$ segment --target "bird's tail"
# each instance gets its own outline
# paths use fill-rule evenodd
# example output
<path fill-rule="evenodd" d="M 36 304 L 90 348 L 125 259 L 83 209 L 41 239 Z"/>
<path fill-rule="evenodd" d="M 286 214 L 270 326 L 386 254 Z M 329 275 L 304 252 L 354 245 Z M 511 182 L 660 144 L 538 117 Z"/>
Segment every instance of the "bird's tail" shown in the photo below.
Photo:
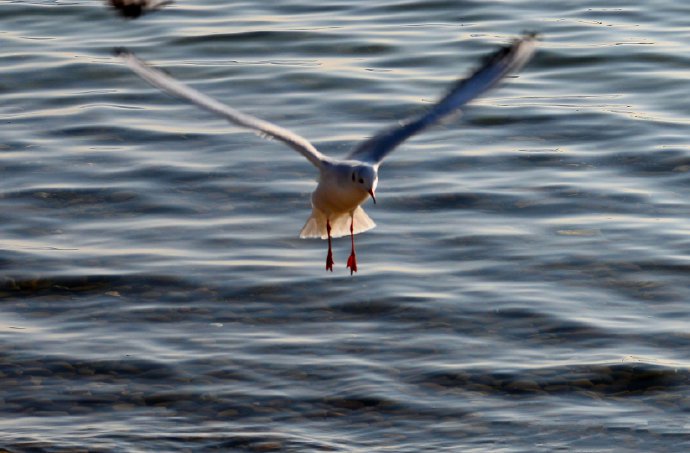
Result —
<path fill-rule="evenodd" d="M 327 239 L 326 215 L 319 210 L 313 208 L 312 213 L 306 222 L 300 233 L 300 238 L 316 238 Z M 345 236 L 350 234 L 350 230 L 351 218 L 349 214 L 344 214 L 330 219 L 331 231 L 331 236 L 334 238 Z M 358 234 L 370 230 L 376 226 L 375 222 L 369 217 L 361 207 L 357 207 L 353 213 L 354 225 L 354 234 Z"/>

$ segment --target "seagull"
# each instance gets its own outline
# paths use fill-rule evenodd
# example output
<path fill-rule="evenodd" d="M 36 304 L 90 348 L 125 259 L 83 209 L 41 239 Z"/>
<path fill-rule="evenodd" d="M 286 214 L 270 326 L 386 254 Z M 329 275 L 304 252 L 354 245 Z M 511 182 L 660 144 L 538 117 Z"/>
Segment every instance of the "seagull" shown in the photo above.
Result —
<path fill-rule="evenodd" d="M 454 82 L 448 92 L 424 113 L 402 121 L 389 128 L 385 129 L 358 145 L 343 159 L 336 159 L 323 154 L 305 138 L 279 126 L 236 110 L 178 81 L 167 74 L 151 66 L 126 49 L 120 47 L 114 51 L 134 73 L 158 89 L 188 101 L 241 127 L 252 130 L 266 138 L 281 141 L 302 155 L 317 168 L 319 173 L 318 184 L 311 197 L 312 211 L 300 233 L 300 238 L 319 238 L 328 240 L 328 250 L 326 260 L 326 271 L 333 271 L 332 239 L 349 235 L 351 240 L 351 253 L 346 263 L 351 275 L 358 270 L 355 250 L 354 235 L 373 229 L 376 225 L 360 206 L 369 198 L 376 204 L 375 192 L 378 182 L 378 169 L 385 157 L 406 139 L 449 117 L 461 113 L 461 107 L 496 85 L 509 74 L 517 72 L 530 60 L 535 51 L 537 37 L 536 33 L 527 33 L 487 56 L 479 67 L 467 77 Z"/>

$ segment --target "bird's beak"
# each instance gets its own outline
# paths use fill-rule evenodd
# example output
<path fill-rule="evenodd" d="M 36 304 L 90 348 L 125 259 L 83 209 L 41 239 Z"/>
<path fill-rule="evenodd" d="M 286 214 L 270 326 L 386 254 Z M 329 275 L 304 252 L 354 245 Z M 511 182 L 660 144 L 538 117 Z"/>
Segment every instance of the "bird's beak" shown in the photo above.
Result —
<path fill-rule="evenodd" d="M 369 194 L 373 200 L 374 204 L 376 204 L 376 200 L 375 195 L 373 189 L 370 189 L 368 192 Z"/>

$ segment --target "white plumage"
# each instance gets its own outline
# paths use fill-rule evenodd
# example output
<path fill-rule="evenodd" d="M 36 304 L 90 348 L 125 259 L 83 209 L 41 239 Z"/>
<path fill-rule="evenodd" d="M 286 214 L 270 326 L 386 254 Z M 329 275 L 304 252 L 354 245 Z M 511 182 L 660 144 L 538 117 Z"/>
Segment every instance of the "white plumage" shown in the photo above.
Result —
<path fill-rule="evenodd" d="M 329 246 L 325 268 L 332 271 L 333 265 L 331 238 L 351 235 L 352 249 L 347 265 L 352 273 L 358 271 L 354 246 L 354 235 L 370 230 L 376 226 L 372 219 L 364 212 L 361 206 L 370 196 L 376 203 L 375 192 L 378 182 L 378 168 L 384 158 L 407 138 L 459 112 L 462 106 L 497 84 L 509 74 L 517 71 L 532 58 L 535 47 L 536 34 L 526 34 L 509 46 L 501 48 L 487 57 L 479 68 L 468 77 L 455 82 L 447 94 L 423 114 L 401 122 L 380 132 L 362 143 L 347 156 L 347 160 L 337 160 L 320 153 L 308 140 L 290 131 L 232 108 L 192 88 L 153 68 L 127 50 L 119 49 L 115 51 L 135 73 L 157 88 L 187 100 L 206 110 L 221 116 L 234 124 L 253 130 L 266 137 L 282 141 L 308 159 L 320 171 L 318 184 L 312 195 L 312 212 L 300 233 L 301 238 L 327 238 Z"/>

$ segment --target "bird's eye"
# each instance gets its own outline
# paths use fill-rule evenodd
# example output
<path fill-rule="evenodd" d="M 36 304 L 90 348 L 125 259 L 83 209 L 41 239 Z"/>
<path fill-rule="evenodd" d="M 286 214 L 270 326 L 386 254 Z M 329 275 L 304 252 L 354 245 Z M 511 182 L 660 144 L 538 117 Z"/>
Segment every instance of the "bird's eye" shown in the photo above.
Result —
<path fill-rule="evenodd" d="M 359 183 L 361 184 L 365 183 L 364 182 L 363 178 L 359 178 Z"/>
<path fill-rule="evenodd" d="M 355 182 L 355 174 L 353 171 L 352 176 L 352 181 Z"/>

